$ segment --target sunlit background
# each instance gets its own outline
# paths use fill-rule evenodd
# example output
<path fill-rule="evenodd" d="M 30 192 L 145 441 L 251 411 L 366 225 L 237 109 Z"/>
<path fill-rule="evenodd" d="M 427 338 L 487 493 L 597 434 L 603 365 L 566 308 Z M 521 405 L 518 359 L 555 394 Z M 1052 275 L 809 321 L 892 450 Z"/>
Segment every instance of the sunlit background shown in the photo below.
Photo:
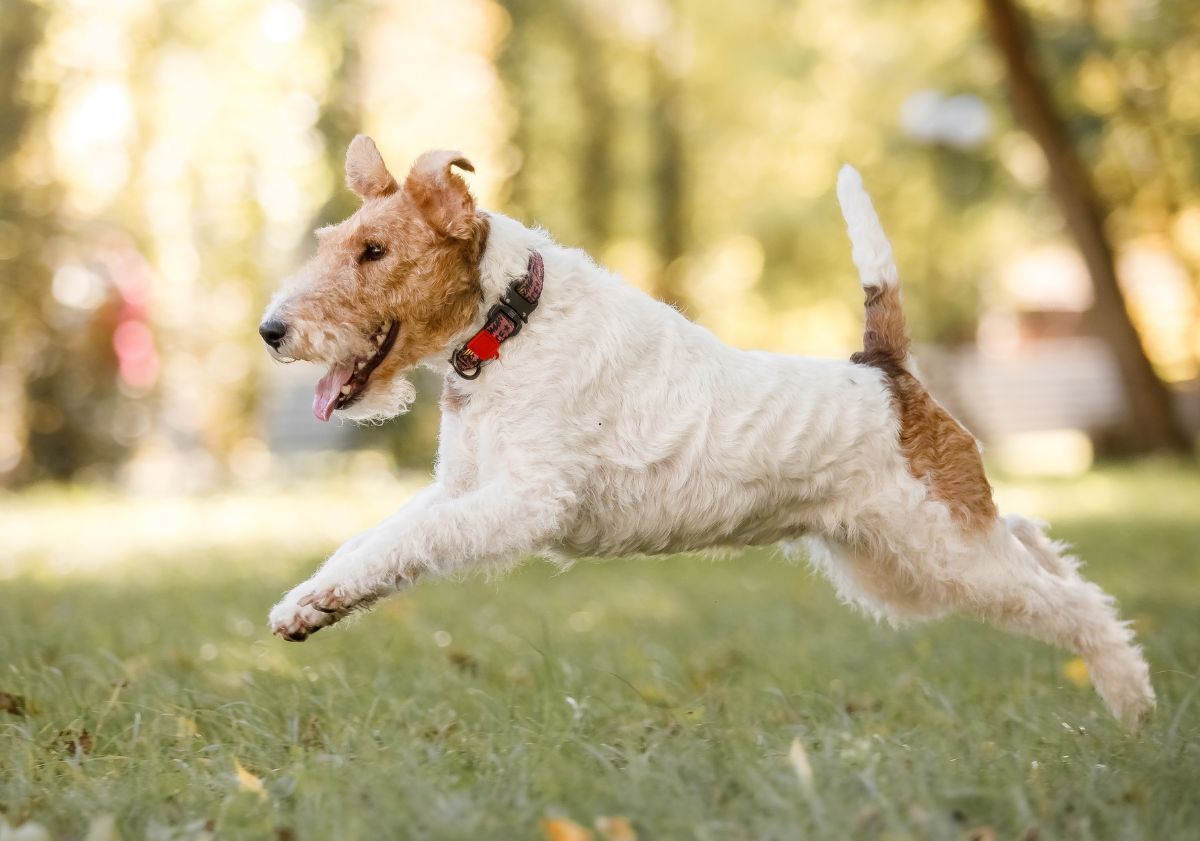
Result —
<path fill-rule="evenodd" d="M 314 505 L 318 532 L 387 508 L 427 472 L 436 439 L 435 382 L 412 414 L 380 430 L 316 422 L 307 410 L 317 371 L 270 364 L 255 329 L 272 286 L 312 250 L 311 230 L 354 209 L 341 177 L 342 151 L 355 132 L 371 133 L 395 171 L 430 146 L 459 148 L 476 164 L 471 186 L 484 205 L 544 226 L 739 346 L 843 357 L 859 347 L 862 303 L 831 187 L 844 160 L 861 168 L 894 240 L 925 376 L 986 443 L 992 464 L 1008 473 L 1083 473 L 1099 458 L 1192 448 L 1200 421 L 1200 11 L 1192 0 L 1035 0 L 1025 41 L 1060 127 L 1090 184 L 1128 312 L 1176 433 L 1147 441 L 1141 395 L 1122 372 L 1139 365 L 1095 305 L 1115 294 L 1094 284 L 1037 136 L 1020 128 L 990 4 L 933 0 L 853 0 L 841 3 L 693 0 L 397 0 L 190 0 L 3 0 L 0 15 L 0 487 L 10 554 L 28 549 L 16 536 L 47 534 L 37 512 L 126 511 L 129 519 L 97 513 L 96 532 L 152 542 L 196 527 L 230 498 L 228 516 L 270 527 L 250 504 L 283 510 L 302 498 L 361 499 L 345 511 Z"/>
<path fill-rule="evenodd" d="M 0 839 L 445 838 L 649 839 L 654 838 L 1194 838 L 1200 743 L 1200 574 L 1200 1 L 1171 0 L 0 0 Z M 894 243 L 921 373 L 936 395 L 981 438 L 1000 509 L 1048 519 L 1132 624 L 1149 662 L 1160 708 L 1141 735 L 1120 734 L 1091 690 L 1084 659 L 959 620 L 895 631 L 842 608 L 829 585 L 758 550 L 711 562 L 691 557 L 576 565 L 567 575 L 537 563 L 498 580 L 431 581 L 300 647 L 270 638 L 268 607 L 348 537 L 382 520 L 429 479 L 438 426 L 438 379 L 422 374 L 412 413 L 372 429 L 312 418 L 315 367 L 271 363 L 256 328 L 275 286 L 313 252 L 313 230 L 356 209 L 342 178 L 345 146 L 359 132 L 372 135 L 395 174 L 430 147 L 460 149 L 476 166 L 468 181 L 483 206 L 543 227 L 738 346 L 844 358 L 861 347 L 862 295 L 832 188 L 844 161 L 859 167 Z"/>

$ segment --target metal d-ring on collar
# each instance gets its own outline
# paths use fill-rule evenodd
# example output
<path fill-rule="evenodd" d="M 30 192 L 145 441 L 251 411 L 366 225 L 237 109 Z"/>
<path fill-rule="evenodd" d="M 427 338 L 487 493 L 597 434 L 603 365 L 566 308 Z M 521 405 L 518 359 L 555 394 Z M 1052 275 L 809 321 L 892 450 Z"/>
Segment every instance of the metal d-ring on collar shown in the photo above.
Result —
<path fill-rule="evenodd" d="M 498 357 L 501 344 L 519 333 L 531 313 L 537 308 L 544 282 L 544 265 L 541 255 L 533 250 L 530 254 L 526 274 L 511 282 L 501 299 L 488 310 L 484 327 L 452 354 L 450 362 L 456 373 L 465 380 L 473 380 L 478 377 L 485 363 Z"/>

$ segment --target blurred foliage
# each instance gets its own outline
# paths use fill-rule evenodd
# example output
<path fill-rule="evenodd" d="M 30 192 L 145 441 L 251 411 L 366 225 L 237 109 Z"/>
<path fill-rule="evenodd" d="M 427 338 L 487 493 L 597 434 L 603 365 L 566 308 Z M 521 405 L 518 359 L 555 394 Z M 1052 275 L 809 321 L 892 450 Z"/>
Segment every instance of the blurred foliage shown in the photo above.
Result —
<path fill-rule="evenodd" d="M 47 85 L 27 85 L 24 71 L 34 60 L 40 37 L 49 16 L 42 7 L 28 3 L 8 4 L 0 29 L 0 261 L 4 274 L 0 324 L 0 392 L 6 398 L 19 390 L 24 392 L 23 444 L 28 460 L 48 476 L 67 477 L 82 464 L 118 458 L 124 446 L 98 422 L 113 409 L 115 363 L 111 350 L 95 352 L 106 345 L 115 325 L 113 308 L 100 301 L 85 321 L 67 310 L 46 306 L 45 291 L 55 256 L 71 249 L 74 231 L 59 210 L 63 189 L 44 175 L 44 155 L 27 144 L 45 130 L 45 123 L 57 92 Z M 0 462 L 11 460 L 16 447 L 11 434 L 0 443 Z M 21 177 L 28 172 L 36 173 L 34 178 Z"/>
<path fill-rule="evenodd" d="M 194 479 L 250 475 L 273 432 L 260 410 L 270 372 L 254 331 L 258 313 L 281 276 L 308 254 L 310 230 L 354 209 L 340 176 L 344 143 L 358 130 L 373 133 L 396 171 L 429 146 L 460 147 L 478 166 L 472 183 L 484 203 L 546 227 L 565 244 L 579 246 L 736 344 L 839 356 L 855 348 L 860 328 L 859 296 L 831 189 L 838 165 L 847 160 L 861 167 L 896 243 L 914 332 L 920 341 L 956 344 L 973 340 L 981 311 L 1011 304 L 1000 276 L 1019 256 L 1063 240 L 1062 223 L 1045 190 L 1045 164 L 1031 140 L 1011 123 L 999 66 L 975 4 L 933 0 L 856 0 L 835 4 L 700 0 L 469 0 L 377 2 L 4 0 L 0 44 L 0 482 L 23 482 L 44 477 L 139 476 L 154 464 Z M 1160 373 L 1172 381 L 1196 377 L 1200 352 L 1196 296 L 1200 254 L 1200 13 L 1192 0 L 1037 0 L 1029 5 L 1056 97 L 1112 215 L 1108 223 L 1118 248 L 1152 248 L 1182 280 L 1168 289 L 1150 283 L 1130 304 Z M 426 398 L 413 415 L 366 439 L 383 437 L 402 463 L 428 465 L 437 406 Z"/>

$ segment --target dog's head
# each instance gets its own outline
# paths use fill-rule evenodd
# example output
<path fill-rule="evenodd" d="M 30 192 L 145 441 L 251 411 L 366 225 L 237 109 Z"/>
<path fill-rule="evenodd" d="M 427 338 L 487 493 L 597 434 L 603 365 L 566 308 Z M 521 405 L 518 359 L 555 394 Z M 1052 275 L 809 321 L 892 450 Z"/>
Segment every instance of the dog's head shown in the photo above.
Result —
<path fill-rule="evenodd" d="M 455 151 L 430 151 L 419 157 L 401 186 L 389 172 L 372 139 L 358 135 L 349 146 L 346 159 L 347 185 L 363 200 L 360 209 L 343 222 L 317 230 L 317 252 L 301 270 L 287 280 L 266 311 L 259 331 L 275 359 L 304 359 L 328 365 L 328 371 L 317 385 L 312 409 L 318 418 L 327 421 L 335 410 L 354 420 L 390 417 L 405 411 L 416 393 L 403 375 L 425 357 L 445 351 L 451 339 L 473 321 L 480 301 L 478 266 L 489 228 L 486 217 L 477 212 L 470 190 L 452 168 L 474 171 L 471 163 Z"/>

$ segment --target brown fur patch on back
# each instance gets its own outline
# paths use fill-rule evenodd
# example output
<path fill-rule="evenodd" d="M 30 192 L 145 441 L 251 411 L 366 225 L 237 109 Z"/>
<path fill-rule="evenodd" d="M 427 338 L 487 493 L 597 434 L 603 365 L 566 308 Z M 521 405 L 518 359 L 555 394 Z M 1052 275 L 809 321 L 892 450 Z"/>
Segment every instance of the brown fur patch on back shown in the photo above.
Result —
<path fill-rule="evenodd" d="M 997 519 L 997 512 L 990 485 L 985 475 L 976 439 L 935 400 L 920 381 L 889 353 L 878 349 L 854 354 L 850 361 L 879 368 L 885 373 L 900 423 L 899 442 L 911 475 L 927 484 L 932 496 L 944 503 L 967 531 L 985 531 Z"/>

